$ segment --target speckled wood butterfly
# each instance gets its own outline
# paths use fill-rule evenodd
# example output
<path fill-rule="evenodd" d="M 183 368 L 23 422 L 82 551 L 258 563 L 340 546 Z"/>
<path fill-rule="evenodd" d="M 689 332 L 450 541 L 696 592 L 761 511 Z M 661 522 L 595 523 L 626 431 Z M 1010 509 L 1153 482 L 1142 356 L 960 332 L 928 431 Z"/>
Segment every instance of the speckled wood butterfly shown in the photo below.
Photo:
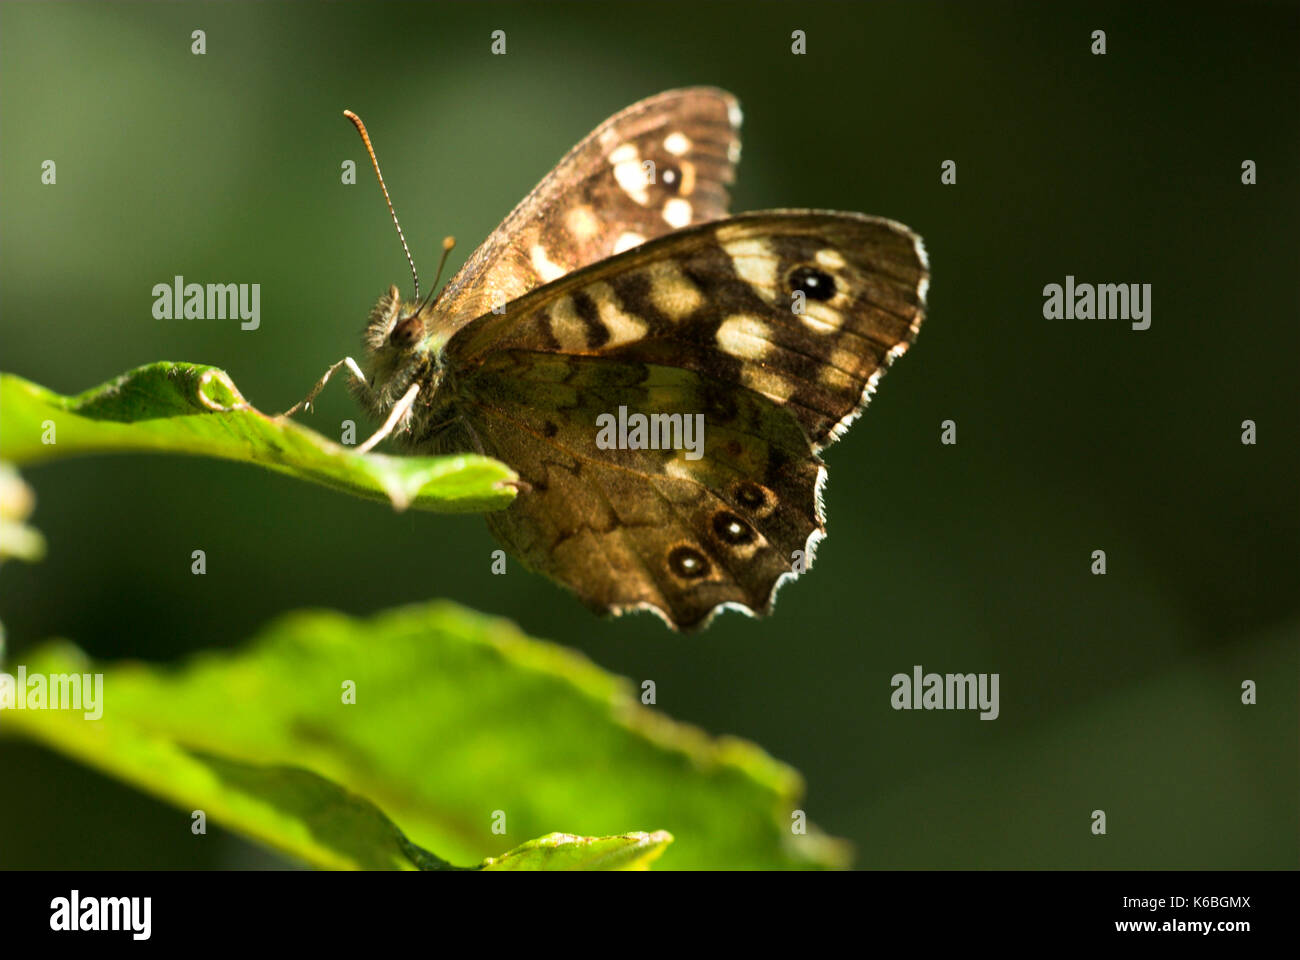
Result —
<path fill-rule="evenodd" d="M 480 452 L 510 464 L 522 480 L 512 506 L 486 517 L 494 536 L 528 566 L 566 585 L 597 612 L 651 610 L 676 629 L 697 629 L 725 607 L 766 615 L 781 583 L 805 570 L 825 529 L 820 493 L 827 474 L 819 454 L 860 414 L 886 367 L 913 342 L 923 316 L 928 270 L 921 239 L 899 223 L 855 213 L 783 209 L 727 217 L 728 190 L 739 155 L 740 111 L 736 99 L 720 89 L 688 88 L 651 97 L 611 117 L 575 147 L 508 216 L 437 295 L 405 302 L 393 286 L 372 311 L 364 336 L 368 357 L 364 371 L 349 357 L 330 369 L 349 368 L 363 403 L 385 424 L 361 449 L 391 435 L 422 452 Z M 704 427 L 693 450 L 681 441 L 693 421 Z M 349 112 L 372 156 L 364 126 Z M 601 430 L 618 416 L 619 431 Z"/>

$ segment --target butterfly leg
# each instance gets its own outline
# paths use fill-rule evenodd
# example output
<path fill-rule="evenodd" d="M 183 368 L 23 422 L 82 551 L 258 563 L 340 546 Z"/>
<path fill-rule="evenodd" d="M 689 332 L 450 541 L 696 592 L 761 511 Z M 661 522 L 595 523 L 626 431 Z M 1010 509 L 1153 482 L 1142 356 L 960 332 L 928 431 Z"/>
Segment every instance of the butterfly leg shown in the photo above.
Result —
<path fill-rule="evenodd" d="M 420 387 L 419 382 L 413 382 L 400 400 L 395 404 L 386 420 L 378 431 L 357 448 L 358 453 L 366 453 L 392 433 L 395 428 L 409 413 L 413 406 Z"/>
<path fill-rule="evenodd" d="M 322 391 L 334 373 L 346 365 L 353 378 L 368 389 L 370 385 L 360 367 L 352 357 L 348 356 L 332 365 L 319 380 L 304 399 L 280 415 L 282 417 L 290 417 L 300 411 L 309 409 L 316 396 Z"/>

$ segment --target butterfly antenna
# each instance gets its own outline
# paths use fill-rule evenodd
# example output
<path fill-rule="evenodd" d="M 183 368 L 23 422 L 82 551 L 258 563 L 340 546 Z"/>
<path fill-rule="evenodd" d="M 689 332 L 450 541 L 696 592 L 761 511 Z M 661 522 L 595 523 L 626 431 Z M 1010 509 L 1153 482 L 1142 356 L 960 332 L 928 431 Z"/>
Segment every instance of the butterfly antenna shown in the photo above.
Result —
<path fill-rule="evenodd" d="M 344 116 L 351 121 L 358 131 L 367 150 L 383 193 L 413 275 L 415 294 L 415 299 L 419 301 L 419 282 L 414 263 L 387 189 L 368 133 L 360 117 L 350 110 L 343 110 Z"/>
<path fill-rule="evenodd" d="M 435 300 L 435 291 L 438 291 L 438 283 L 449 254 L 455 245 L 455 238 L 452 236 L 448 236 L 443 239 L 442 247 L 443 251 L 438 266 L 433 285 L 425 299 L 421 304 L 417 313 L 422 311 L 430 302 Z"/>

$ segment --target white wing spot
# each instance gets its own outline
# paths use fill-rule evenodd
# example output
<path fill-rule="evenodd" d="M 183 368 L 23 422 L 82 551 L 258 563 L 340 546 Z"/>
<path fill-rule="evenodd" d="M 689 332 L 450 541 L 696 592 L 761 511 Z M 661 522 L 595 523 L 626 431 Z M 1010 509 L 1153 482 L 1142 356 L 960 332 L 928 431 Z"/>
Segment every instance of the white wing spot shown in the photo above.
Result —
<path fill-rule="evenodd" d="M 588 348 L 587 326 L 577 312 L 571 297 L 563 297 L 554 304 L 549 313 L 549 324 L 551 332 L 561 349 L 570 352 L 582 352 Z"/>
<path fill-rule="evenodd" d="M 844 257 L 838 251 L 831 249 L 824 249 L 817 252 L 816 256 L 816 260 L 819 265 L 833 270 L 842 269 L 846 264 Z"/>
<path fill-rule="evenodd" d="M 681 198 L 671 198 L 665 203 L 662 215 L 664 220 L 675 229 L 680 229 L 690 224 L 693 212 L 693 208 L 689 201 Z"/>
<path fill-rule="evenodd" d="M 530 254 L 531 262 L 535 271 L 544 283 L 549 283 L 565 275 L 567 271 L 564 267 L 556 264 L 550 260 L 545 249 L 542 245 L 538 244 L 532 247 Z"/>
<path fill-rule="evenodd" d="M 608 160 L 611 164 L 616 166 L 622 163 L 634 161 L 638 160 L 638 151 L 635 144 L 629 142 L 621 145 L 609 153 Z"/>
<path fill-rule="evenodd" d="M 621 305 L 609 284 L 597 281 L 585 290 L 596 306 L 600 320 L 609 334 L 609 338 L 604 347 L 611 348 L 643 339 L 648 329 L 647 325 L 622 309 Z"/>
<path fill-rule="evenodd" d="M 577 239 L 583 241 L 587 240 L 599 233 L 600 224 L 591 207 L 585 204 L 574 207 L 566 216 L 566 226 L 570 233 Z"/>
<path fill-rule="evenodd" d="M 654 305 L 669 319 L 676 323 L 705 304 L 704 297 L 693 281 L 686 277 L 674 261 L 669 260 L 649 265 L 645 271 L 649 284 L 650 297 Z"/>
<path fill-rule="evenodd" d="M 736 314 L 726 319 L 719 327 L 716 334 L 716 341 L 723 351 L 735 357 L 750 360 L 760 360 L 767 354 L 771 347 L 768 337 L 770 332 L 768 326 L 759 318 L 746 314 Z"/>
<path fill-rule="evenodd" d="M 633 248 L 645 242 L 645 237 L 638 233 L 629 231 L 621 234 L 616 240 L 613 247 L 613 253 L 618 254 Z"/>
<path fill-rule="evenodd" d="M 671 154 L 679 157 L 684 155 L 690 150 L 692 145 L 690 139 L 680 132 L 673 132 L 667 136 L 663 142 L 664 149 Z"/>
<path fill-rule="evenodd" d="M 732 260 L 735 269 L 740 278 L 751 285 L 759 295 L 769 302 L 773 302 L 776 290 L 776 271 L 778 263 L 777 258 L 763 240 L 755 238 L 747 238 L 724 243 L 724 248 Z"/>
<path fill-rule="evenodd" d="M 614 176 L 622 190 L 637 203 L 644 206 L 650 201 L 646 187 L 646 176 L 639 162 L 631 161 L 614 166 Z"/>
<path fill-rule="evenodd" d="M 621 189 L 637 203 L 644 206 L 649 202 L 646 174 L 639 160 L 639 155 L 636 145 L 629 142 L 621 145 L 610 153 L 608 159 L 612 165 L 614 176 Z"/>
<path fill-rule="evenodd" d="M 827 334 L 837 332 L 844 322 L 844 316 L 838 311 L 833 309 L 822 303 L 808 302 L 805 306 L 805 311 L 800 318 L 808 329 L 818 333 Z"/>

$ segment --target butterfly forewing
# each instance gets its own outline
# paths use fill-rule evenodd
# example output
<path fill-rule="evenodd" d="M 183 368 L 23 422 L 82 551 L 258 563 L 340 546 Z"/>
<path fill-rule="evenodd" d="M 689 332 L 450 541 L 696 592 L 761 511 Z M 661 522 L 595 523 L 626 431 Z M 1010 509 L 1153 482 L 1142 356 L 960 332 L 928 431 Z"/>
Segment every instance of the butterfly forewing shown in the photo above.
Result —
<path fill-rule="evenodd" d="M 504 220 L 449 283 L 438 305 L 442 326 L 450 332 L 481 315 L 516 300 L 537 287 L 678 228 L 725 217 L 729 204 L 726 185 L 732 182 L 739 151 L 740 111 L 734 96 L 713 88 L 700 87 L 666 92 L 633 105 L 610 118 L 578 144 Z"/>
<path fill-rule="evenodd" d="M 686 368 L 721 383 L 744 386 L 783 406 L 799 423 L 816 450 L 830 444 L 861 409 L 886 366 L 914 340 L 923 317 L 928 268 L 919 237 L 898 223 L 865 215 L 810 211 L 773 211 L 742 216 L 681 231 L 544 288 L 500 315 L 486 316 L 462 330 L 447 346 L 453 369 L 468 369 L 493 350 L 515 347 L 542 352 L 600 356 Z"/>

